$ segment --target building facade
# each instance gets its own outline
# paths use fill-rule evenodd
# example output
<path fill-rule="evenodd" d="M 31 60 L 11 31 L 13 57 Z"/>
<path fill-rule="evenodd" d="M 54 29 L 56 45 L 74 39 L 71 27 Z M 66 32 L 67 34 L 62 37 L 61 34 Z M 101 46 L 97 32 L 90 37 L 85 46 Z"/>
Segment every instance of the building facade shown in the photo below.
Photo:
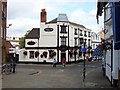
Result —
<path fill-rule="evenodd" d="M 7 37 L 6 40 L 10 42 L 12 44 L 13 48 L 15 48 L 16 53 L 19 54 L 19 47 L 20 37 Z"/>
<path fill-rule="evenodd" d="M 83 46 L 83 42 L 86 42 L 86 48 L 90 46 L 91 46 L 91 30 L 86 28 L 85 26 L 75 23 L 69 21 L 66 14 L 59 14 L 57 18 L 54 19 L 49 22 L 47 22 L 47 14 L 45 10 L 46 9 L 42 9 L 41 13 L 40 17 L 41 15 L 40 29 L 39 29 L 40 31 L 35 30 L 35 28 L 26 36 L 25 45 L 25 49 L 21 50 L 20 52 L 20 56 L 19 61 L 24 62 L 24 61 L 35 62 L 52 62 L 54 57 L 57 61 L 57 62 L 61 62 L 62 58 L 65 58 L 67 62 L 77 61 L 81 59 L 82 59 L 82 53 L 81 49 Z M 25 54 L 26 51 L 28 55 L 23 55 L 23 53 Z M 39 33 L 39 35 L 34 33 L 36 32 L 35 31 Z M 32 46 L 31 43 L 34 43 Z"/>
<path fill-rule="evenodd" d="M 0 63 L 5 63 L 6 59 L 6 27 L 7 13 L 7 0 L 0 0 Z"/>
<path fill-rule="evenodd" d="M 120 22 L 120 9 L 119 5 L 120 7 L 120 2 L 115 2 L 114 0 L 111 2 L 112 1 L 106 2 L 98 2 L 98 11 L 97 15 L 100 16 L 101 16 L 102 12 L 101 12 L 103 9 L 104 7 L 104 35 L 105 33 L 104 38 L 105 39 L 102 43 L 104 47 L 103 48 L 104 53 L 105 65 L 105 75 L 107 76 L 111 83 L 111 85 L 118 86 L 120 86 L 120 53 L 119 55 L 120 51 L 120 30 L 119 32 L 120 25 L 119 20 Z"/>
<path fill-rule="evenodd" d="M 91 45 L 92 43 L 92 48 L 93 50 L 97 48 L 97 47 L 101 42 L 101 40 L 100 35 L 94 32 L 93 31 L 91 37 L 92 35 L 92 40 L 91 38 L 92 42 Z"/>

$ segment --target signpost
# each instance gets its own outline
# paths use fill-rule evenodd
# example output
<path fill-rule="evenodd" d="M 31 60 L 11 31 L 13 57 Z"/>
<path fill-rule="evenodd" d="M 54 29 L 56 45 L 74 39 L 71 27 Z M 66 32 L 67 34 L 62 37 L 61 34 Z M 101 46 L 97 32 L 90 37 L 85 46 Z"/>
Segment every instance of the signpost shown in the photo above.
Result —
<path fill-rule="evenodd" d="M 85 41 L 84 44 L 84 48 L 82 48 L 82 50 L 84 58 L 84 62 L 83 75 L 83 83 L 85 80 L 85 60 L 86 62 L 85 58 L 86 50 L 85 45 Z"/>

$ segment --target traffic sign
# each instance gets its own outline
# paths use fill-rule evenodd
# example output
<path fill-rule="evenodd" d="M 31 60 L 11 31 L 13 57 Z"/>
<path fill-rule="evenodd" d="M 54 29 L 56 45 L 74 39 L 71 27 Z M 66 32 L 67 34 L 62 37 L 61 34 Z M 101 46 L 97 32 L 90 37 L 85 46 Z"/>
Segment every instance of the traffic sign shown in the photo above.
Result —
<path fill-rule="evenodd" d="M 82 51 L 83 53 L 86 52 L 86 48 L 82 48 Z"/>

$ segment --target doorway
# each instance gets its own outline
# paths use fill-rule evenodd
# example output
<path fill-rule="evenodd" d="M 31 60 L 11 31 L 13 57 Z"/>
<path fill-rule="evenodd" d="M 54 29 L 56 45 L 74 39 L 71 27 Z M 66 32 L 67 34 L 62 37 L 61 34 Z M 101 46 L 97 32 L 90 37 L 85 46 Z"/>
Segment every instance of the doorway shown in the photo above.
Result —
<path fill-rule="evenodd" d="M 65 58 L 66 60 L 66 52 L 65 51 L 61 51 L 61 61 L 62 63 L 62 59 Z"/>

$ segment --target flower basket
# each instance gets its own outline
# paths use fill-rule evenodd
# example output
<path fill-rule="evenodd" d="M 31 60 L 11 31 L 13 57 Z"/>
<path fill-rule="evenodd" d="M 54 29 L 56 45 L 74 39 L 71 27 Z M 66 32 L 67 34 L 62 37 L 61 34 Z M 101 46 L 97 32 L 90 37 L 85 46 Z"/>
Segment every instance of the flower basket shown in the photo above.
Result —
<path fill-rule="evenodd" d="M 70 59 L 73 55 L 73 50 L 71 50 L 69 51 Z"/>
<path fill-rule="evenodd" d="M 39 52 L 37 50 L 35 53 L 35 54 L 36 59 L 39 55 Z"/>
<path fill-rule="evenodd" d="M 56 56 L 56 52 L 55 51 L 52 53 L 53 57 Z"/>
<path fill-rule="evenodd" d="M 43 58 L 43 55 L 41 53 L 40 57 Z"/>
<path fill-rule="evenodd" d="M 47 57 L 47 52 L 45 51 L 44 50 L 43 55 L 46 59 Z"/>
<path fill-rule="evenodd" d="M 75 49 L 74 54 L 75 55 L 77 55 L 77 51 Z"/>
<path fill-rule="evenodd" d="M 79 50 L 79 56 L 82 56 L 82 52 L 83 51 Z"/>
<path fill-rule="evenodd" d="M 27 55 L 27 51 L 24 51 L 23 54 L 26 55 Z"/>
<path fill-rule="evenodd" d="M 88 51 L 85 53 L 90 54 L 90 50 L 86 50 Z"/>
<path fill-rule="evenodd" d="M 93 50 L 90 51 L 91 55 L 93 54 Z"/>
<path fill-rule="evenodd" d="M 102 47 L 104 51 L 107 51 L 108 49 L 112 49 L 112 43 L 108 42 L 109 41 L 105 41 L 102 43 Z"/>

